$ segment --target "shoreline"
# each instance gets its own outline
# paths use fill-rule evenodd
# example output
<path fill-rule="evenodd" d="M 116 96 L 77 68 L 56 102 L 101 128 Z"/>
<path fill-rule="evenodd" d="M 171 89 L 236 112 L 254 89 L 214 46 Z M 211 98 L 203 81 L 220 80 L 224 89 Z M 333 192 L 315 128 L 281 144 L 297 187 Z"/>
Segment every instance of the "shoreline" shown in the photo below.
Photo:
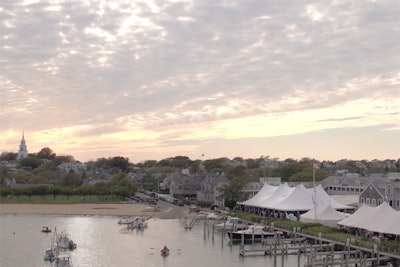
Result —
<path fill-rule="evenodd" d="M 64 215 L 71 216 L 135 216 L 148 217 L 153 216 L 157 217 L 155 207 L 134 203 L 108 204 L 92 204 L 88 203 L 70 204 L 8 204 L 0 203 L 0 215 L 56 215 L 60 216 Z"/>

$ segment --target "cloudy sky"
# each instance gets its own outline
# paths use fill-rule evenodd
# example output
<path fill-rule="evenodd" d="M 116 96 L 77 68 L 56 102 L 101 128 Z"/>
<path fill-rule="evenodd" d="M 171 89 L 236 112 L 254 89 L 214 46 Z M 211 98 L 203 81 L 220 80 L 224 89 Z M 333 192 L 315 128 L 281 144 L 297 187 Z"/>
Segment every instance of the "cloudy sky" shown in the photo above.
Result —
<path fill-rule="evenodd" d="M 400 2 L 396 0 L 368 1 L 332 1 L 220 0 L 88 1 L 60 0 L 38 1 L 0 0 L 0 151 L 17 152 L 23 131 L 30 154 L 49 146 L 57 155 L 68 154 L 82 161 L 103 157 L 124 156 L 135 162 L 184 155 L 194 159 L 224 157 L 256 158 L 266 156 L 280 159 L 309 157 L 321 160 L 356 159 L 398 159 L 400 155 Z"/>

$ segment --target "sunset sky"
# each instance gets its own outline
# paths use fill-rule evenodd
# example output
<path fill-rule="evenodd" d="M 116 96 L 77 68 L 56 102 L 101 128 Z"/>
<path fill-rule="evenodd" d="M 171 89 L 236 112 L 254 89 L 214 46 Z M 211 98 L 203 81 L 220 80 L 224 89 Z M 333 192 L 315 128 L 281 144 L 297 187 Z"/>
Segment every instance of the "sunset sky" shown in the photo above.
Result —
<path fill-rule="evenodd" d="M 287 1 L 265 0 L 131 1 L 75 1 L 71 0 L 33 1 L 0 1 L 0 152 L 17 152 L 24 131 L 29 153 L 35 153 L 48 146 L 59 155 L 71 155 L 80 162 L 103 157 L 124 156 L 135 162 L 185 155 L 193 159 L 227 157 L 257 158 L 263 155 L 281 159 L 310 157 L 320 160 L 359 159 L 399 159 L 400 153 L 400 2 L 396 0 L 368 1 Z"/>

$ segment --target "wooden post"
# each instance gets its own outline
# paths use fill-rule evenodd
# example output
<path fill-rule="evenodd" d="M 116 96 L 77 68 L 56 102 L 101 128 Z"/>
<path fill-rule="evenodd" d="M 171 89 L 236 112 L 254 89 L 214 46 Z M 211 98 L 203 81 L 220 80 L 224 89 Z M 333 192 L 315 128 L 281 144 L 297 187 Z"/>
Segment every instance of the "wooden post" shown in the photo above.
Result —
<path fill-rule="evenodd" d="M 212 241 L 214 241 L 214 235 L 215 229 L 215 225 L 213 222 L 212 227 Z"/>
<path fill-rule="evenodd" d="M 302 250 L 298 249 L 298 253 L 297 257 L 298 267 L 300 267 L 300 259 L 301 251 Z"/>
<path fill-rule="evenodd" d="M 253 226 L 252 231 L 252 244 L 254 244 L 255 240 L 255 229 Z"/>

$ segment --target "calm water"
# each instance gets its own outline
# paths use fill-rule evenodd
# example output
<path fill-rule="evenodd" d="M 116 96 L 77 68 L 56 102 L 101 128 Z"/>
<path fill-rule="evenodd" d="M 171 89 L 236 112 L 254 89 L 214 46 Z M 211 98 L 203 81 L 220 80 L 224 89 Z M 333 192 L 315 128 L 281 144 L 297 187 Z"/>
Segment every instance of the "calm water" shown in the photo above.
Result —
<path fill-rule="evenodd" d="M 43 251 L 50 246 L 52 233 L 46 234 L 40 232 L 41 226 L 46 225 L 52 228 L 56 227 L 58 232 L 65 230 L 77 245 L 77 249 L 70 253 L 75 267 L 90 267 L 161 266 L 188 266 L 192 267 L 203 266 L 211 267 L 216 266 L 228 266 L 232 267 L 241 266 L 261 267 L 276 266 L 298 266 L 297 256 L 288 256 L 282 257 L 278 256 L 275 264 L 272 256 L 239 257 L 239 245 L 230 245 L 228 238 L 219 233 L 215 233 L 213 241 L 211 231 L 204 231 L 204 222 L 198 222 L 190 232 L 184 229 L 186 221 L 181 220 L 169 220 L 153 219 L 148 221 L 148 228 L 143 231 L 129 230 L 117 224 L 119 218 L 113 217 L 84 217 L 44 216 L 4 215 L 0 218 L 0 267 L 30 266 L 52 266 L 43 260 Z M 165 244 L 170 248 L 170 255 L 164 258 L 160 256 L 160 250 Z M 301 267 L 305 261 L 305 258 L 301 258 Z"/>

